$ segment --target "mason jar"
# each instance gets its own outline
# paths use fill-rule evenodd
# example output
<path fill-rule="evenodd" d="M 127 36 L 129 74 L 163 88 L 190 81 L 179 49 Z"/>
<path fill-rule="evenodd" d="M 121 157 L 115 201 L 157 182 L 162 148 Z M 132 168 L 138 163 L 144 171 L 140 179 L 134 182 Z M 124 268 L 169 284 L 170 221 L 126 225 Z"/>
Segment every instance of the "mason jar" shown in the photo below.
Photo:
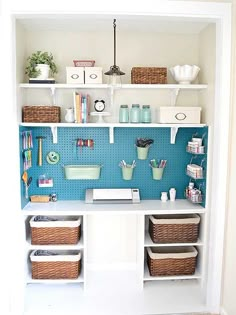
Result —
<path fill-rule="evenodd" d="M 122 123 L 128 123 L 129 121 L 129 110 L 128 105 L 120 105 L 119 114 L 119 122 Z"/>
<path fill-rule="evenodd" d="M 141 114 L 140 116 L 141 112 L 140 114 L 140 105 L 138 104 L 132 104 L 132 107 L 130 113 L 130 122 L 133 123 L 140 123 L 141 119 L 140 118 Z"/>
<path fill-rule="evenodd" d="M 144 123 L 151 123 L 151 112 L 150 105 L 144 105 L 142 106 L 141 117 L 141 122 Z"/>

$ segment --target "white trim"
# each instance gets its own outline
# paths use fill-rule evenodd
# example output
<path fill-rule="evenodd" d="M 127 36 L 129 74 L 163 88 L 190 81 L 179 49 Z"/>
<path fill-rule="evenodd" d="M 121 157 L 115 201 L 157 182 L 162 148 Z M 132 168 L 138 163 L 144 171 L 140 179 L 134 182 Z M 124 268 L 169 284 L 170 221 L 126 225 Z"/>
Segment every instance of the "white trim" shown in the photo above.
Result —
<path fill-rule="evenodd" d="M 211 218 L 210 222 L 209 247 L 208 274 L 207 303 L 209 310 L 213 313 L 219 313 L 221 294 L 222 268 L 223 260 L 224 231 L 226 207 L 227 195 L 227 173 L 229 128 L 230 100 L 230 84 L 227 84 L 230 80 L 231 46 L 231 41 L 228 39 L 231 38 L 231 13 L 229 9 L 222 13 L 221 20 L 216 23 L 216 74 L 215 95 L 215 109 L 214 130 L 213 132 L 215 141 L 213 147 L 213 156 L 216 157 L 213 161 L 212 168 L 214 170 L 212 177 L 212 185 L 214 184 L 214 189 L 212 186 L 211 200 Z"/>
<path fill-rule="evenodd" d="M 41 8 L 48 8 L 39 10 L 33 1 L 11 1 L 8 5 L 11 9 L 4 13 L 8 20 L 12 11 L 22 14 L 34 13 L 39 14 L 69 14 L 86 14 L 91 13 L 96 14 L 100 13 L 106 15 L 136 15 L 177 17 L 182 17 L 205 18 L 211 21 L 217 21 L 217 52 L 216 60 L 218 79 L 216 83 L 216 95 L 215 95 L 217 107 L 215 111 L 217 115 L 215 119 L 214 137 L 218 139 L 218 142 L 214 144 L 213 152 L 217 158 L 213 162 L 213 168 L 218 171 L 213 175 L 214 193 L 211 204 L 214 213 L 211 217 L 210 242 L 211 246 L 210 249 L 211 255 L 209 261 L 209 277 L 207 297 L 207 308 L 213 313 L 219 313 L 222 270 L 222 256 L 224 237 L 224 228 L 226 201 L 227 167 L 228 155 L 228 140 L 229 131 L 228 126 L 229 114 L 230 76 L 230 59 L 231 41 L 227 39 L 231 38 L 231 5 L 228 3 L 209 3 L 189 1 L 169 1 L 165 3 L 157 0 L 149 5 L 149 1 L 135 3 L 135 9 L 132 2 L 122 1 L 114 2 L 106 2 L 106 7 L 103 0 L 95 3 L 91 7 L 91 2 L 89 1 L 74 3 L 71 5 L 69 0 L 65 2 L 58 2 L 55 10 L 55 4 L 45 0 L 41 0 L 40 5 Z M 4 93 L 10 104 L 16 101 L 13 93 Z M 15 128 L 14 122 L 15 118 L 9 115 L 10 119 L 6 123 L 12 122 L 13 126 L 13 134 L 12 141 L 16 139 Z M 15 188 L 14 182 L 18 182 L 18 176 L 16 172 L 16 176 L 3 176 L 11 178 L 11 187 Z M 12 38 L 12 34 L 8 27 L 5 33 L 5 38 Z M 20 208 L 14 205 L 18 203 L 13 201 L 12 205 L 15 209 Z M 16 164 L 20 164 L 15 160 L 12 165 Z M 7 88 L 13 90 L 14 86 Z M 18 156 L 14 154 L 8 154 L 11 156 Z M 220 125 L 225 126 L 222 129 Z M 71 7 L 71 11 L 67 10 Z M 12 147 L 10 151 L 14 151 Z"/>

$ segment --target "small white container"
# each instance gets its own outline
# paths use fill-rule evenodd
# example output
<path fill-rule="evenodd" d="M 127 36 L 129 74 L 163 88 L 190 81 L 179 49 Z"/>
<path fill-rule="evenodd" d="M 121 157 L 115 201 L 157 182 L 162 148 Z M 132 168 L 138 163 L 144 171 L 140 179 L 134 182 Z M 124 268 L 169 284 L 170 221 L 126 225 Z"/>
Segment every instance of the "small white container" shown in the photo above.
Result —
<path fill-rule="evenodd" d="M 175 188 L 171 188 L 169 191 L 170 201 L 175 201 L 176 197 L 176 189 Z"/>
<path fill-rule="evenodd" d="M 164 202 L 168 201 L 168 199 L 167 192 L 161 192 L 161 201 Z"/>
<path fill-rule="evenodd" d="M 84 67 L 85 71 L 85 84 L 102 84 L 102 68 L 100 67 Z"/>
<path fill-rule="evenodd" d="M 168 123 L 187 124 L 196 124 L 200 123 L 201 119 L 201 107 L 180 107 L 174 106 L 172 107 L 160 107 L 159 110 L 159 115 L 158 119 L 159 123 Z"/>
<path fill-rule="evenodd" d="M 67 84 L 84 84 L 84 67 L 66 67 L 66 75 L 67 73 L 66 80 Z"/>

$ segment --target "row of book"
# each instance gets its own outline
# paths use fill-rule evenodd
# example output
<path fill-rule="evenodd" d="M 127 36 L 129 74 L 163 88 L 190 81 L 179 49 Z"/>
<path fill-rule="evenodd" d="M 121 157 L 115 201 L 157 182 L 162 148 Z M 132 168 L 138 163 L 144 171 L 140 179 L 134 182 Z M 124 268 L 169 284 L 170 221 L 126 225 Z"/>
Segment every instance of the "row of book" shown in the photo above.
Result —
<path fill-rule="evenodd" d="M 78 93 L 79 92 L 74 92 L 73 95 L 74 105 L 74 109 L 75 123 L 88 123 L 89 121 L 89 109 L 90 101 L 89 96 L 87 93 L 86 95 Z"/>

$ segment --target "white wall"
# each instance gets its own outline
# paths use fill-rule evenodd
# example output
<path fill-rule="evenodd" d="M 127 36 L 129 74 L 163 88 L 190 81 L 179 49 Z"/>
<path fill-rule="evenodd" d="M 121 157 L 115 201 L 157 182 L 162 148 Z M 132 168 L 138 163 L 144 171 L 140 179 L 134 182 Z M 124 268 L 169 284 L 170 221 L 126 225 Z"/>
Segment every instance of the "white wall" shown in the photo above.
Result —
<path fill-rule="evenodd" d="M 222 291 L 222 308 L 224 312 L 224 315 L 232 315 L 236 314 L 236 305 L 235 301 L 236 281 L 235 272 L 236 258 L 236 231 L 235 227 L 236 219 L 236 213 L 235 184 L 234 184 L 236 173 L 236 167 L 235 163 L 236 157 L 236 111 L 235 107 L 236 97 L 236 43 L 235 39 L 236 31 L 235 33 L 236 21 L 236 6 L 235 1 L 232 1 L 232 54 L 231 95 L 231 126 L 230 149 L 229 171 L 228 192 L 228 208 L 226 229 L 225 238 L 224 266 L 223 286 Z"/>
<path fill-rule="evenodd" d="M 52 52 L 58 67 L 59 72 L 55 76 L 57 83 L 62 83 L 66 82 L 66 66 L 73 66 L 73 59 L 91 59 L 96 61 L 95 66 L 99 66 L 103 68 L 103 72 L 107 71 L 113 63 L 113 40 L 112 23 L 111 26 L 111 31 L 103 31 L 77 32 L 73 30 L 61 31 L 26 30 L 24 31 L 19 19 L 17 26 L 22 31 L 17 33 L 17 48 L 21 52 L 17 54 L 17 67 L 18 73 L 24 73 L 24 69 L 21 64 L 26 65 L 26 58 L 33 52 L 39 50 L 44 50 Z M 131 68 L 137 66 L 148 66 L 169 67 L 179 64 L 199 64 L 199 38 L 198 34 L 166 34 L 151 30 L 140 32 L 135 31 L 131 32 L 117 31 L 117 63 L 126 74 L 122 79 L 123 83 L 131 83 Z M 114 101 L 115 106 L 111 108 L 109 94 L 105 91 L 100 90 L 95 93 L 90 92 L 92 104 L 94 100 L 102 98 L 106 101 L 107 110 L 111 112 L 113 116 L 105 120 L 118 121 L 118 110 L 120 104 L 128 104 L 130 107 L 132 103 L 147 104 L 151 105 L 153 117 L 153 122 L 157 122 L 157 110 L 158 106 L 170 106 L 170 94 L 169 90 L 157 92 L 153 90 L 146 91 L 142 90 L 136 91 L 122 90 L 122 92 L 116 91 Z M 24 101 L 26 105 L 36 105 L 35 100 L 37 100 L 37 104 L 52 105 L 52 99 L 49 93 L 42 95 L 41 91 L 26 91 L 26 97 Z M 198 103 L 198 91 L 185 91 L 178 94 L 177 105 L 186 106 L 196 106 Z M 71 91 L 58 91 L 57 94 L 56 104 L 62 107 L 62 121 L 64 121 L 65 108 L 73 106 L 73 99 Z M 168 69 L 168 83 L 175 83 Z M 103 74 L 103 82 L 107 83 L 108 77 Z M 26 45 L 22 53 L 22 45 L 25 41 Z M 203 67 L 201 71 L 204 73 L 208 69 Z M 27 76 L 23 79 L 27 82 Z M 18 74 L 17 79 L 21 78 Z M 201 81 L 202 84 L 207 81 Z"/>

